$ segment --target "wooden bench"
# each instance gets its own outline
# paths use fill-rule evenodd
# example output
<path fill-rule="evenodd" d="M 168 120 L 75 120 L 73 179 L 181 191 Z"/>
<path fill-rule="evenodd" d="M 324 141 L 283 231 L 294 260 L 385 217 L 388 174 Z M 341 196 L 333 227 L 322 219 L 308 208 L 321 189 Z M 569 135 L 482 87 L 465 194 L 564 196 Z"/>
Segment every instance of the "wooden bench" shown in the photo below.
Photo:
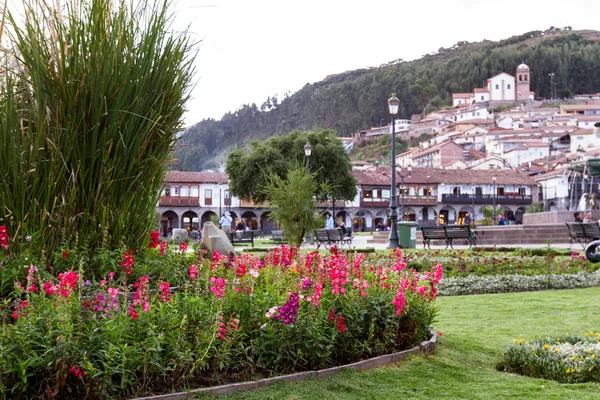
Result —
<path fill-rule="evenodd" d="M 326 244 L 331 245 L 339 243 L 342 244 L 347 244 L 350 249 L 352 241 L 352 237 L 347 235 L 341 228 L 336 228 L 334 229 L 320 229 L 315 231 L 314 239 L 317 244 L 317 251 L 321 244 Z"/>
<path fill-rule="evenodd" d="M 469 243 L 469 247 L 476 245 L 477 239 L 474 231 L 472 231 L 468 225 L 450 226 L 442 225 L 444 226 L 422 226 L 421 229 L 423 236 L 424 249 L 426 245 L 430 249 L 431 240 L 445 240 L 446 244 L 446 249 L 449 245 L 453 249 L 453 239 L 467 239 Z"/>
<path fill-rule="evenodd" d="M 275 243 L 283 243 L 283 231 L 279 230 L 272 230 L 271 235 L 271 240 Z"/>
<path fill-rule="evenodd" d="M 587 244 L 594 240 L 600 239 L 600 228 L 598 223 L 592 222 L 585 223 L 577 222 L 565 222 L 568 229 L 570 246 L 575 242 L 578 242 L 584 249 Z"/>
<path fill-rule="evenodd" d="M 254 247 L 254 232 L 252 231 L 238 231 L 234 232 L 229 232 L 228 237 L 229 235 L 229 239 L 232 244 L 239 243 L 251 243 L 252 247 Z"/>

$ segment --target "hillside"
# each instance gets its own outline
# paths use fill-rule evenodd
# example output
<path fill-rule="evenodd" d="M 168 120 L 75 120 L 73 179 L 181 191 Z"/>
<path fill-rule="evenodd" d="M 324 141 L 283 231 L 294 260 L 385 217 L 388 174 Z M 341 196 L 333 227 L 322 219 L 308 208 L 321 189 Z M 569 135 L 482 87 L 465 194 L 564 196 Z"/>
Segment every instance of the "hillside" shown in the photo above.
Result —
<path fill-rule="evenodd" d="M 227 113 L 219 120 L 204 120 L 188 128 L 180 140 L 175 154 L 178 161 L 177 169 L 191 171 L 214 168 L 223 163 L 228 149 L 245 145 L 249 140 L 287 133 L 294 129 L 307 130 L 318 128 L 334 128 L 340 136 L 348 136 L 354 131 L 378 125 L 389 120 L 386 100 L 394 91 L 400 100 L 399 117 L 408 117 L 413 114 L 451 104 L 452 92 L 469 92 L 475 87 L 481 87 L 485 80 L 503 71 L 513 74 L 517 65 L 524 61 L 531 69 L 531 87 L 538 98 L 550 97 L 550 72 L 554 72 L 558 97 L 569 97 L 574 94 L 600 92 L 600 31 L 571 31 L 568 27 L 562 30 L 552 28 L 544 32 L 535 31 L 496 42 L 486 40 L 474 43 L 460 42 L 448 49 L 440 48 L 437 52 L 413 61 L 396 60 L 382 66 L 345 72 L 327 77 L 322 81 L 305 85 L 301 90 L 281 100 L 270 98 L 261 105 L 243 105 L 234 113 Z"/>

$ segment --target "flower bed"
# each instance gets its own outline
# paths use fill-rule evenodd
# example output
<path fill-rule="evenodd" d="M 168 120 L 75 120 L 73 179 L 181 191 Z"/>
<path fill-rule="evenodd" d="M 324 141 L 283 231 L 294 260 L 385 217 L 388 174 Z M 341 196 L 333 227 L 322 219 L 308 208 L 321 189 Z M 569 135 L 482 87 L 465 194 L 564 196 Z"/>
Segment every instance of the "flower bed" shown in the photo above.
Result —
<path fill-rule="evenodd" d="M 600 332 L 591 331 L 582 337 L 571 337 L 567 334 L 561 337 L 536 338 L 531 341 L 525 341 L 521 339 L 515 339 L 514 343 L 506 349 L 503 361 L 498 365 L 498 369 L 506 371 L 539 378 L 550 379 L 565 383 L 596 382 L 600 381 Z"/>
<path fill-rule="evenodd" d="M 506 275 L 480 276 L 473 276 L 444 278 L 440 283 L 438 289 L 438 295 L 450 296 L 455 295 L 489 294 L 498 293 L 533 291 L 557 289 L 567 289 L 582 288 L 600 286 L 600 271 L 596 271 L 592 273 L 582 272 L 575 274 L 529 275 L 510 274 Z"/>
<path fill-rule="evenodd" d="M 27 278 L 17 285 L 11 310 L 0 327 L 0 356 L 1 391 L 13 398 L 65 394 L 76 397 L 103 397 L 136 395 L 192 386 L 212 385 L 224 381 L 236 381 L 285 373 L 326 368 L 409 348 L 425 339 L 436 312 L 433 302 L 442 273 L 441 264 L 422 273 L 407 269 L 400 250 L 372 264 L 364 255 L 339 253 L 335 248 L 326 256 L 313 252 L 303 255 L 289 247 L 274 248 L 263 260 L 250 254 L 229 257 L 216 254 L 171 252 L 165 245 L 138 255 L 125 251 L 119 260 L 107 260 L 107 264 L 116 268 L 97 282 L 86 282 L 84 269 L 62 272 L 56 280 L 34 267 L 27 268 Z"/>

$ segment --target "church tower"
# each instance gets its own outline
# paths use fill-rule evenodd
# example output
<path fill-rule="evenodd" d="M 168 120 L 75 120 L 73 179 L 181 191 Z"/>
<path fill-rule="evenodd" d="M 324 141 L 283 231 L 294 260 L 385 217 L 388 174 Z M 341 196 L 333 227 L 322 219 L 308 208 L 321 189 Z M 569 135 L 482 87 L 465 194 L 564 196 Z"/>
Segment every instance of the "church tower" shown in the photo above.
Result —
<path fill-rule="evenodd" d="M 523 101 L 529 100 L 530 90 L 530 69 L 526 64 L 522 63 L 517 67 L 516 72 L 515 98 L 518 102 Z"/>

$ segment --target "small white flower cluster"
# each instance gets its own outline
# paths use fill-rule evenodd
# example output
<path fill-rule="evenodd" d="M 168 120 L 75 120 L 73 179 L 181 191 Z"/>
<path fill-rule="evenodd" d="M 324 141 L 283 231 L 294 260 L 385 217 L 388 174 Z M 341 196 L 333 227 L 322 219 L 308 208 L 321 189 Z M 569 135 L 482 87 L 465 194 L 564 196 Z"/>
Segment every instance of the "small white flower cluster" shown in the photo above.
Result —
<path fill-rule="evenodd" d="M 565 274 L 535 275 L 531 276 L 515 274 L 505 275 L 483 276 L 475 276 L 443 278 L 439 284 L 437 295 L 451 296 L 456 295 L 481 294 L 514 292 L 548 290 L 553 289 L 565 289 L 582 288 L 600 286 L 600 269 L 592 273 L 582 272 L 575 274 Z"/>

